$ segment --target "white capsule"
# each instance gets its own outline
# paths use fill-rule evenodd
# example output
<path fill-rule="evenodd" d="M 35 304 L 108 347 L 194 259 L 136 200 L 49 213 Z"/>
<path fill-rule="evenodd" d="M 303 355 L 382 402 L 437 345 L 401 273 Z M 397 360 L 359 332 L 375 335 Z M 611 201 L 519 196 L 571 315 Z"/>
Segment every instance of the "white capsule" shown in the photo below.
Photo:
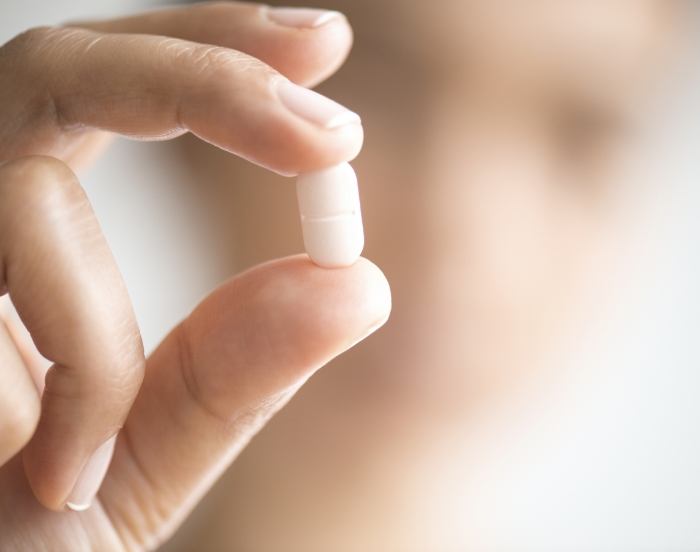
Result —
<path fill-rule="evenodd" d="M 360 257 L 364 244 L 364 238 L 357 181 L 354 170 L 347 162 L 318 171 L 299 175 L 297 182 L 297 195 L 305 249 L 311 259 L 317 265 L 328 268 L 350 266 Z"/>

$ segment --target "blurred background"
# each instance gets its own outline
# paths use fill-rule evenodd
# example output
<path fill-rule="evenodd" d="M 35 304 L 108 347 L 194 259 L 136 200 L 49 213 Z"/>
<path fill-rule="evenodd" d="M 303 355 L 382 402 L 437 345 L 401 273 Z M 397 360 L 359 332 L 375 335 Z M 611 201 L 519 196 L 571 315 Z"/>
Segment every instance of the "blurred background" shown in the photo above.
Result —
<path fill-rule="evenodd" d="M 252 443 L 164 549 L 170 551 L 560 551 L 700 551 L 700 293 L 700 197 L 698 155 L 700 144 L 700 10 L 696 2 L 677 0 L 436 0 L 319 0 L 313 6 L 343 10 L 355 29 L 355 47 L 345 67 L 319 90 L 362 114 L 367 142 L 354 165 L 360 178 L 367 243 L 365 254 L 385 271 L 394 291 L 394 312 L 385 328 L 317 374 Z M 148 350 L 216 284 L 255 263 L 302 251 L 293 184 L 187 136 L 170 143 L 117 142 L 82 179 L 128 284 Z M 0 42 L 29 27 L 80 18 L 110 17 L 160 5 L 156 1 L 1 0 Z"/>

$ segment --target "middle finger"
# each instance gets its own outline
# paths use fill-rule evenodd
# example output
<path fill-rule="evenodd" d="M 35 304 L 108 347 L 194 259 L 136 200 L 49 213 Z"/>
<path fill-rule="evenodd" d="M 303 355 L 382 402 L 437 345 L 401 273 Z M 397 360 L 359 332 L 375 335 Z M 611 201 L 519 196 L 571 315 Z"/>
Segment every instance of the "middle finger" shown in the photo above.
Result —
<path fill-rule="evenodd" d="M 71 24 L 104 33 L 148 34 L 166 36 L 204 44 L 211 44 L 241 51 L 265 62 L 295 82 L 308 86 L 313 86 L 332 74 L 346 58 L 352 44 L 352 32 L 346 18 L 338 12 L 303 8 L 273 8 L 259 4 L 243 2 L 207 2 L 188 6 L 157 10 L 124 18 Z"/>

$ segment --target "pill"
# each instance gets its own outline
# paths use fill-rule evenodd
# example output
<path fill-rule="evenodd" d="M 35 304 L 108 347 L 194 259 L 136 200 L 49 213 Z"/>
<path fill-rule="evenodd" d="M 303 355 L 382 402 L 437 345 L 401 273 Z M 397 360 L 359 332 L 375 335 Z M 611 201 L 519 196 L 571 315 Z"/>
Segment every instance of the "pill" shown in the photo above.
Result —
<path fill-rule="evenodd" d="M 312 261 L 319 266 L 329 268 L 350 266 L 360 257 L 364 244 L 364 238 L 357 181 L 354 171 L 348 163 L 342 163 L 325 169 L 299 175 L 297 182 L 297 197 L 305 249 Z"/>

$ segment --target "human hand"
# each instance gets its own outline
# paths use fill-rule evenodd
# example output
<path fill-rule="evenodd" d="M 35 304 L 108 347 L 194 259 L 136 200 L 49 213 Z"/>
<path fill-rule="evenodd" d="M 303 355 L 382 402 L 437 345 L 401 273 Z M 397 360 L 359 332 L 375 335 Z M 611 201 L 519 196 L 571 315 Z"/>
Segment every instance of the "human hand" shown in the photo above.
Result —
<path fill-rule="evenodd" d="M 355 157 L 362 144 L 362 129 L 355 114 L 290 82 L 313 85 L 333 72 L 343 60 L 351 44 L 351 31 L 342 16 L 314 11 L 277 11 L 256 5 L 231 2 L 172 9 L 118 20 L 28 31 L 0 48 L 0 291 L 9 294 L 21 320 L 0 321 L 0 549 L 5 550 L 136 550 L 153 548 L 167 538 L 246 443 L 314 371 L 384 323 L 391 307 L 388 285 L 378 268 L 363 259 L 348 269 L 320 270 L 303 255 L 277 260 L 245 272 L 218 288 L 178 325 L 146 361 L 127 291 L 87 200 L 72 171 L 94 155 L 112 132 L 142 139 L 167 139 L 189 131 L 205 140 L 283 175 L 305 172 Z M 41 355 L 54 363 L 44 378 Z"/>

